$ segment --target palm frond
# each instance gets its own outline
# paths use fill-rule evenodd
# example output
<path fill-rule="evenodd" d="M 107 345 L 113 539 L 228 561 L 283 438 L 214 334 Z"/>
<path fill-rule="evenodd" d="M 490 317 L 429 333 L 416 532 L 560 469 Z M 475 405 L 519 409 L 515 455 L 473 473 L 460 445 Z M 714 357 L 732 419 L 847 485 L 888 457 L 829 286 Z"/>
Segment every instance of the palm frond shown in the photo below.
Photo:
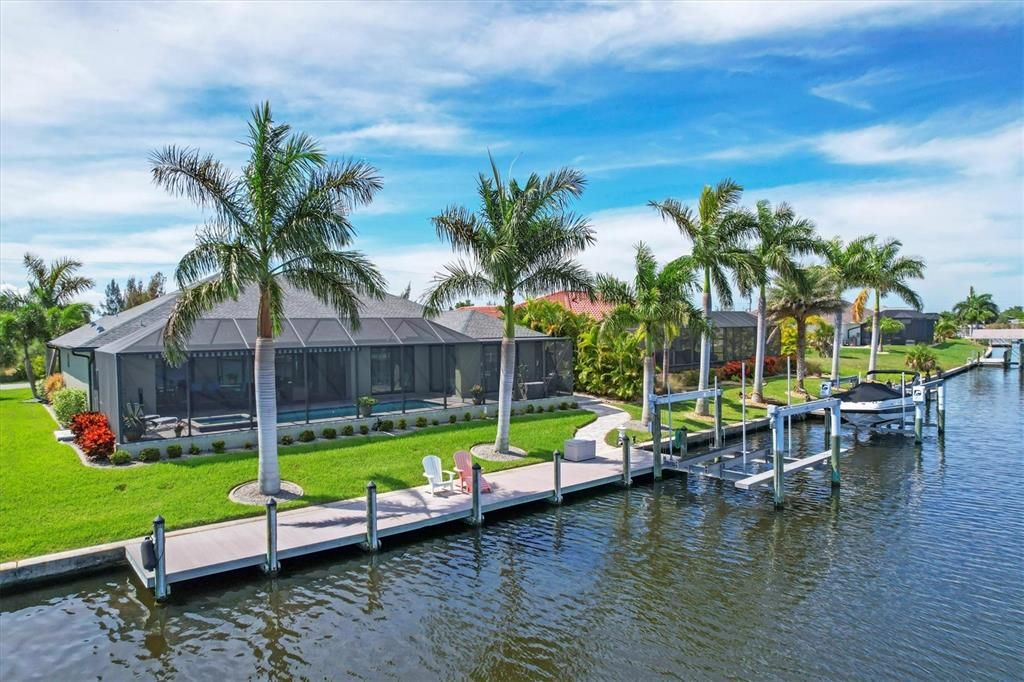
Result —
<path fill-rule="evenodd" d="M 425 316 L 433 317 L 450 307 L 453 303 L 466 297 L 470 298 L 504 294 L 493 286 L 492 281 L 477 269 L 461 260 L 446 265 L 442 273 L 435 276 L 424 297 Z"/>

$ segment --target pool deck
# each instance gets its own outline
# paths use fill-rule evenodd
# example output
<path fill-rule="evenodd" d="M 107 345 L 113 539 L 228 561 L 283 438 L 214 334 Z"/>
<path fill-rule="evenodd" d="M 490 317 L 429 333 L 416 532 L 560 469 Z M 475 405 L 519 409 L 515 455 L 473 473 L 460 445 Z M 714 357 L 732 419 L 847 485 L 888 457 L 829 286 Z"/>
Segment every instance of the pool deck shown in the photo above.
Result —
<path fill-rule="evenodd" d="M 168 584 L 264 564 L 267 551 L 267 522 L 265 516 L 167 532 L 165 553 Z M 278 558 L 282 560 L 363 543 L 367 534 L 366 499 L 352 499 L 279 513 L 277 523 Z M 434 497 L 422 486 L 377 495 L 377 530 L 379 539 L 472 517 L 472 495 L 465 493 L 444 493 Z M 621 449 L 604 444 L 604 435 L 627 420 L 627 413 L 597 403 L 586 407 L 600 413 L 598 419 L 577 431 L 576 438 L 596 441 L 596 458 L 580 462 L 563 461 L 561 465 L 561 492 L 566 494 L 623 481 L 623 467 Z M 550 499 L 555 495 L 553 463 L 540 463 L 488 474 L 486 461 L 478 460 L 493 491 L 481 495 L 482 513 Z M 134 571 L 147 586 L 155 587 L 154 573 L 143 568 L 140 542 L 126 545 L 125 554 Z M 650 474 L 653 467 L 652 454 L 635 449 L 630 458 L 631 476 Z M 168 513 L 166 522 L 173 529 L 173 515 Z"/>

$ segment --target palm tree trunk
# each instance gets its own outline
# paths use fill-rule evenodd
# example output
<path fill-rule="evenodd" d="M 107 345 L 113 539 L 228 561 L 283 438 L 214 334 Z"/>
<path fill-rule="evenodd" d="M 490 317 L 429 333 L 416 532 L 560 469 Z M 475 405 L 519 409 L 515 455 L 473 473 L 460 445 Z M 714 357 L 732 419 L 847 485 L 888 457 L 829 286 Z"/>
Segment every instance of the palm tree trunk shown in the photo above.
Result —
<path fill-rule="evenodd" d="M 840 350 L 842 338 L 842 329 L 843 312 L 840 310 L 835 313 L 834 324 L 834 333 L 832 357 L 831 379 L 834 381 L 838 380 L 840 369 Z"/>
<path fill-rule="evenodd" d="M 510 417 L 515 367 L 515 347 L 514 304 L 511 296 L 507 296 L 504 308 L 504 317 L 505 327 L 501 345 L 499 394 L 498 399 L 498 419 L 495 443 L 495 449 L 499 452 L 509 452 L 509 440 Z"/>
<path fill-rule="evenodd" d="M 700 371 L 698 389 L 703 390 L 708 387 L 710 368 L 711 344 L 711 336 L 712 330 L 708 329 L 701 334 L 701 344 Z M 711 300 L 711 287 L 710 270 L 705 268 L 704 277 L 703 302 L 703 311 L 706 323 L 710 326 Z M 704 397 L 697 401 L 695 413 L 705 417 L 709 414 L 707 401 Z"/>
<path fill-rule="evenodd" d="M 667 337 L 662 346 L 662 374 L 663 392 L 669 392 L 669 363 L 670 343 Z"/>
<path fill-rule="evenodd" d="M 754 369 L 754 381 L 752 401 L 763 404 L 764 364 L 766 349 L 766 295 L 764 285 L 761 285 L 759 293 L 757 315 L 756 345 Z"/>
<path fill-rule="evenodd" d="M 641 421 L 644 426 L 648 425 L 650 421 L 650 411 L 651 407 L 650 402 L 651 395 L 654 391 L 654 387 L 655 363 L 654 358 L 653 345 L 649 340 L 645 340 L 643 363 L 643 387 L 642 410 Z"/>
<path fill-rule="evenodd" d="M 38 400 L 40 397 L 36 385 L 35 377 L 32 369 L 30 352 L 29 348 L 29 344 L 27 340 L 23 340 L 23 352 L 25 372 L 28 383 L 33 397 Z"/>
<path fill-rule="evenodd" d="M 800 392 L 805 392 L 804 381 L 806 373 L 806 318 L 796 317 L 796 389 Z"/>
<path fill-rule="evenodd" d="M 257 337 L 254 361 L 256 411 L 258 447 L 258 477 L 261 493 L 265 495 L 277 495 L 280 491 L 280 474 L 277 453 L 277 418 L 274 341 L 271 337 Z"/>
<path fill-rule="evenodd" d="M 878 294 L 876 290 L 875 295 L 876 300 L 874 309 L 872 315 L 872 326 L 871 345 L 869 359 L 868 371 L 873 371 L 877 369 L 877 360 L 880 338 L 880 304 Z"/>

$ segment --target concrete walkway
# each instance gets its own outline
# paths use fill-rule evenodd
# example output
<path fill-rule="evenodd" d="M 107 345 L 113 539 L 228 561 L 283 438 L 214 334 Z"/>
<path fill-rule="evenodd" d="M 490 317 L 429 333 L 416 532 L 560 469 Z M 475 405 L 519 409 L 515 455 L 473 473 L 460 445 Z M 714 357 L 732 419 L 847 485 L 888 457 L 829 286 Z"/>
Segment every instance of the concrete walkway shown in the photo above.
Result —
<path fill-rule="evenodd" d="M 0 383 L 0 390 L 26 389 L 30 388 L 30 384 L 27 382 L 13 382 L 11 383 Z"/>

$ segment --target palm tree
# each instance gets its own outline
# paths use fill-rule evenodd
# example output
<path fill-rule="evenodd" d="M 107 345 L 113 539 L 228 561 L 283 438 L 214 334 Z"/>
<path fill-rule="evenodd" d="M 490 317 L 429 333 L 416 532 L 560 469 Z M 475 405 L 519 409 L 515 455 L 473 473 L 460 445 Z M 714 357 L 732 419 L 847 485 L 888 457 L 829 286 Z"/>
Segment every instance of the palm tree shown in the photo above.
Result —
<path fill-rule="evenodd" d="M 274 495 L 281 489 L 277 457 L 274 340 L 284 318 L 284 283 L 307 291 L 348 318 L 352 326 L 359 326 L 359 295 L 382 298 L 385 283 L 377 268 L 358 251 L 348 250 L 356 231 L 348 218 L 352 207 L 369 203 L 382 184 L 376 168 L 360 161 L 329 162 L 316 140 L 274 122 L 268 102 L 253 110 L 246 144 L 251 155 L 241 174 L 236 176 L 212 156 L 201 156 L 198 150 L 171 146 L 151 155 L 153 182 L 211 211 L 212 217 L 197 235 L 197 245 L 181 259 L 174 276 L 181 291 L 163 332 L 165 355 L 171 362 L 181 362 L 194 323 L 220 302 L 237 299 L 248 286 L 258 288 L 257 335 L 254 359 L 260 490 L 265 495 Z"/>
<path fill-rule="evenodd" d="M 696 280 L 690 264 L 684 257 L 676 260 L 659 269 L 652 250 L 641 241 L 636 246 L 635 263 L 636 269 L 633 282 L 628 283 L 610 275 L 598 275 L 597 290 L 602 298 L 616 307 L 603 318 L 601 329 L 603 335 L 620 335 L 634 331 L 643 344 L 643 393 L 641 422 L 646 426 L 650 420 L 650 397 L 654 390 L 654 355 L 658 342 L 663 343 L 667 335 L 684 324 L 696 327 L 702 326 L 702 316 L 688 298 L 696 286 Z"/>
<path fill-rule="evenodd" d="M 793 318 L 796 329 L 796 387 L 803 392 L 806 369 L 807 323 L 812 316 L 834 312 L 843 307 L 843 301 L 836 293 L 836 285 L 826 268 L 819 266 L 813 266 L 799 272 L 797 276 L 780 276 L 768 293 L 768 310 L 775 319 L 780 321 L 786 318 Z"/>
<path fill-rule="evenodd" d="M 862 284 L 862 260 L 866 252 L 865 248 L 869 241 L 869 237 L 856 238 L 847 245 L 838 237 L 825 242 L 825 262 L 831 278 L 836 285 L 836 295 L 841 298 L 845 290 Z M 831 363 L 831 380 L 838 381 L 840 373 L 840 352 L 842 341 L 843 307 L 834 312 L 833 345 Z M 855 321 L 860 321 L 858 316 Z"/>
<path fill-rule="evenodd" d="M 922 306 L 920 296 L 907 284 L 908 279 L 922 279 L 925 267 L 924 259 L 899 255 L 903 244 L 899 239 L 891 238 L 880 243 L 875 235 L 870 235 L 863 243 L 864 253 L 860 256 L 861 271 L 860 284 L 863 288 L 854 300 L 854 319 L 861 319 L 869 296 L 873 291 L 874 297 L 874 307 L 872 313 L 872 335 L 868 371 L 874 371 L 877 367 L 877 358 L 881 337 L 880 327 L 881 311 L 881 300 L 885 295 L 893 294 L 916 310 L 920 310 Z"/>
<path fill-rule="evenodd" d="M 756 213 L 757 220 L 751 252 L 757 260 L 760 267 L 740 272 L 754 275 L 754 281 L 740 281 L 743 290 L 757 289 L 758 294 L 757 317 L 757 329 L 752 400 L 763 403 L 764 362 L 767 328 L 766 290 L 772 275 L 791 278 L 799 277 L 801 273 L 796 257 L 813 253 L 823 253 L 825 249 L 823 242 L 817 237 L 814 224 L 810 219 L 797 218 L 792 208 L 786 203 L 781 203 L 773 211 L 769 201 L 758 201 Z"/>
<path fill-rule="evenodd" d="M 40 341 L 44 344 L 49 340 L 87 323 L 93 308 L 90 304 L 73 301 L 77 297 L 90 289 L 94 283 L 92 279 L 76 274 L 83 264 L 75 259 L 63 258 L 53 261 L 48 265 L 40 258 L 26 252 L 23 257 L 23 263 L 28 273 L 28 299 L 35 302 L 45 313 L 45 322 L 41 329 Z M 52 373 L 57 356 L 56 352 L 50 352 L 47 359 L 46 374 Z"/>
<path fill-rule="evenodd" d="M 934 329 L 934 340 L 937 342 L 944 342 L 956 337 L 960 330 L 960 326 L 956 315 L 949 312 L 943 312 L 939 314 L 939 318 L 936 322 Z"/>
<path fill-rule="evenodd" d="M 499 452 L 509 451 L 509 424 L 515 363 L 515 299 L 517 295 L 534 296 L 554 289 L 565 288 L 594 295 L 591 275 L 573 257 L 595 241 L 588 219 L 568 211 L 568 204 L 582 195 L 586 182 L 582 172 L 565 167 L 544 177 L 532 173 L 522 186 L 514 179 L 505 181 L 490 157 L 491 175 L 480 174 L 478 179 L 479 209 L 475 214 L 463 207 L 450 206 L 432 220 L 439 238 L 448 243 L 460 258 L 436 275 L 425 297 L 426 315 L 436 315 L 464 296 L 498 298 L 503 315 L 504 326 L 501 350 L 497 432 L 494 447 Z"/>
<path fill-rule="evenodd" d="M 0 296 L 0 336 L 6 344 L 17 347 L 22 355 L 26 377 L 34 398 L 39 399 L 39 394 L 36 387 L 36 379 L 32 366 L 31 346 L 34 341 L 47 336 L 48 324 L 47 312 L 39 303 L 28 296 L 5 290 Z"/>
<path fill-rule="evenodd" d="M 999 315 L 999 309 L 992 299 L 992 294 L 976 294 L 974 287 L 970 286 L 967 298 L 955 304 L 953 310 L 960 321 L 972 329 L 977 325 L 982 325 L 996 319 Z"/>
<path fill-rule="evenodd" d="M 722 306 L 729 307 L 733 303 L 728 274 L 747 273 L 742 277 L 746 281 L 755 281 L 758 263 L 744 247 L 744 242 L 756 228 L 756 220 L 752 214 L 737 207 L 742 193 L 742 187 L 730 179 L 724 179 L 715 186 L 705 185 L 700 196 L 697 214 L 677 200 L 669 198 L 661 202 L 648 202 L 650 206 L 659 212 L 663 219 L 672 221 L 683 235 L 692 242 L 692 251 L 688 257 L 695 269 L 701 269 L 703 276 L 703 317 L 710 322 L 712 285 Z M 712 331 L 710 326 L 701 334 L 701 353 L 699 389 L 706 389 L 709 381 Z M 707 399 L 697 401 L 696 413 L 700 415 L 708 415 Z"/>

